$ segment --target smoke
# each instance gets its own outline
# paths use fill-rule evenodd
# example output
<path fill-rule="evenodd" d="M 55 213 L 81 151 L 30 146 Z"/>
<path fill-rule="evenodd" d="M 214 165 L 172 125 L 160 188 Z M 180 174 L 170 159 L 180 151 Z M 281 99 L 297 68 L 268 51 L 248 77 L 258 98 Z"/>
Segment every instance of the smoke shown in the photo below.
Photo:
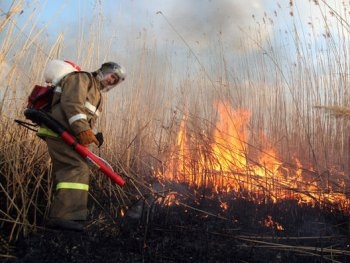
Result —
<path fill-rule="evenodd" d="M 248 1 L 234 0 L 223 0 L 217 1 L 209 0 L 205 1 L 201 0 L 193 0 L 191 1 L 181 0 L 179 1 L 174 1 L 170 9 L 163 12 L 171 24 L 177 31 L 172 33 L 178 33 L 188 42 L 196 45 L 196 47 L 204 49 L 211 45 L 219 42 L 224 44 L 228 49 L 237 51 L 247 49 L 247 47 L 252 47 L 251 43 L 247 43 L 247 41 L 255 40 L 255 34 L 258 30 L 260 41 L 264 41 L 270 35 L 270 27 L 261 27 L 259 21 L 264 15 L 264 6 L 262 0 L 252 0 Z"/>

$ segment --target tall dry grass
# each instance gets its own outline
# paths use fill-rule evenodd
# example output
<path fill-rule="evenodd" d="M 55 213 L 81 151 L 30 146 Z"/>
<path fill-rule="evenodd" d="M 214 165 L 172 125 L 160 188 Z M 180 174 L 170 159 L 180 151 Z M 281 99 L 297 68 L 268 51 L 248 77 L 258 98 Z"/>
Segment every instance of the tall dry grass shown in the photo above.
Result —
<path fill-rule="evenodd" d="M 24 120 L 23 111 L 26 104 L 26 99 L 34 84 L 43 84 L 43 69 L 49 59 L 60 58 L 64 39 L 62 35 L 58 35 L 56 42 L 51 45 L 46 45 L 46 39 L 41 30 L 36 30 L 38 25 L 33 20 L 37 9 L 35 9 L 25 22 L 23 28 L 19 28 L 16 22 L 16 14 L 25 7 L 24 1 L 13 1 L 10 10 L 6 10 L 7 15 L 1 24 L 1 43 L 0 60 L 1 70 L 9 69 L 2 73 L 0 88 L 1 102 L 0 106 L 1 118 L 0 130 L 2 139 L 0 145 L 0 198 L 1 202 L 0 213 L 0 222 L 1 234 L 9 241 L 17 240 L 21 236 L 33 231 L 42 224 L 47 215 L 47 211 L 50 205 L 51 196 L 52 178 L 50 170 L 50 162 L 45 143 L 35 136 L 35 132 L 26 129 L 16 124 L 13 120 L 18 119 Z M 114 186 L 99 173 L 93 170 L 94 185 L 100 191 L 90 191 L 94 200 L 99 197 L 108 200 L 112 200 L 107 208 L 114 216 L 119 216 L 121 207 L 128 205 L 130 201 L 128 186 L 124 192 Z M 114 169 L 120 171 L 132 181 L 133 176 L 132 169 L 124 165 L 119 157 L 123 153 L 118 151 L 116 147 L 110 146 L 97 153 L 115 164 Z M 91 47 L 98 46 L 97 40 L 93 37 L 86 42 L 82 41 L 86 46 L 80 46 L 82 59 L 75 61 L 85 69 L 100 55 Z M 129 188 L 136 189 L 141 188 L 140 183 Z M 94 23 L 91 30 L 98 31 Z M 109 130 L 104 130 L 106 138 Z"/>
<path fill-rule="evenodd" d="M 326 41 L 327 47 L 321 57 L 312 53 L 318 46 L 301 46 L 300 36 L 294 38 L 294 48 L 300 53 L 291 63 L 285 63 L 284 53 L 288 53 L 289 43 L 285 43 L 285 49 L 280 53 L 273 49 L 273 39 L 268 42 L 271 46 L 259 46 L 259 38 L 255 38 L 260 52 L 253 54 L 241 54 L 232 64 L 222 49 L 210 51 L 215 57 L 213 68 L 219 69 L 215 76 L 208 74 L 209 69 L 190 70 L 198 61 L 189 55 L 181 68 L 189 68 L 181 79 L 177 79 L 175 60 L 169 55 L 157 54 L 157 44 L 148 44 L 147 36 L 138 43 L 128 43 L 139 52 L 126 58 L 129 66 L 127 81 L 107 98 L 98 127 L 105 134 L 106 144 L 96 152 L 111 163 L 115 169 L 125 175 L 128 185 L 122 190 L 113 185 L 100 174 L 94 172 L 91 195 L 101 203 L 116 218 L 119 210 L 131 204 L 134 198 L 142 196 L 145 191 L 149 191 L 148 186 L 156 170 L 166 164 L 167 157 L 171 154 L 181 122 L 184 118 L 193 144 L 192 151 L 212 144 L 211 135 L 219 118 L 215 102 L 222 101 L 234 108 L 249 110 L 251 118 L 249 122 L 249 143 L 259 150 L 271 145 L 277 149 L 282 160 L 288 163 L 296 156 L 308 168 L 313 167 L 320 178 L 325 170 L 348 174 L 349 138 L 347 121 L 327 117 L 323 111 L 314 109 L 316 105 L 333 105 L 348 106 L 347 89 L 348 79 L 347 74 L 333 74 L 338 68 L 347 69 L 342 58 L 347 56 L 347 42 L 341 42 L 342 48 L 331 37 Z M 21 118 L 27 95 L 34 84 L 42 82 L 43 69 L 49 58 L 62 58 L 65 43 L 63 35 L 58 35 L 56 42 L 50 45 L 45 44 L 47 40 L 32 19 L 36 13 L 30 15 L 22 28 L 18 28 L 16 22 L 19 10 L 24 7 L 24 1 L 13 1 L 14 5 L 0 24 L 0 62 L 9 64 L 9 70 L 0 85 L 0 110 L 1 114 L 0 137 L 0 162 L 0 228 L 8 241 L 16 240 L 19 236 L 35 230 L 46 216 L 51 197 L 51 181 L 50 164 L 45 145 L 31 132 L 14 124 L 14 118 Z M 82 33 L 77 40 L 77 54 L 75 62 L 89 70 L 99 66 L 96 61 L 122 56 L 110 50 L 111 43 L 105 43 L 99 34 L 86 36 Z M 98 23 L 90 25 L 89 32 L 99 32 L 104 22 L 97 15 Z M 261 140 L 261 131 L 265 134 L 268 141 Z M 327 62 L 334 59 L 334 63 Z"/>

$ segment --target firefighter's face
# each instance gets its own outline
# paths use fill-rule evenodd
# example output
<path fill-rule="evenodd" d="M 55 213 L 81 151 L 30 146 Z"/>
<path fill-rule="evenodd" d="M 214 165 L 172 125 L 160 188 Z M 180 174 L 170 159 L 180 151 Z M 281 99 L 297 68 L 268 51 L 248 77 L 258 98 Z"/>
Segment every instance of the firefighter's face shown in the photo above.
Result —
<path fill-rule="evenodd" d="M 116 74 L 112 73 L 107 73 L 106 75 L 105 73 L 103 80 L 102 78 L 101 83 L 103 87 L 102 91 L 106 92 L 108 91 L 117 85 L 119 81 L 119 77 Z"/>

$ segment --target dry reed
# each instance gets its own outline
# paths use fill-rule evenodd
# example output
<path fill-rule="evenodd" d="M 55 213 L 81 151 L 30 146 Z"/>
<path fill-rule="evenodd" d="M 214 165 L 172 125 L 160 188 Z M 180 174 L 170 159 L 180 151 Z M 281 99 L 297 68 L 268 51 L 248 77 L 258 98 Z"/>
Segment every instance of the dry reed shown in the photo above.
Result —
<path fill-rule="evenodd" d="M 349 118 L 350 116 L 350 109 L 349 107 L 337 106 L 315 106 L 313 107 L 317 109 L 321 109 L 323 110 L 327 113 L 332 117 L 339 118 Z"/>
<path fill-rule="evenodd" d="M 257 152 L 271 145 L 277 149 L 282 159 L 289 164 L 296 155 L 306 165 L 310 164 L 320 173 L 313 173 L 316 181 L 334 167 L 344 173 L 349 152 L 348 139 L 348 125 L 326 117 L 323 113 L 313 111 L 314 104 L 329 103 L 347 104 L 343 89 L 337 88 L 347 82 L 346 74 L 336 79 L 332 73 L 334 68 L 342 65 L 326 65 L 323 57 L 314 57 L 307 46 L 303 50 L 296 48 L 297 60 L 285 70 L 283 54 L 288 53 L 289 44 L 285 43 L 283 52 L 277 53 L 270 47 L 259 46 L 262 55 L 240 57 L 232 64 L 227 63 L 224 51 L 214 49 L 217 65 L 220 82 L 208 81 L 208 72 L 201 70 L 184 74 L 183 79 L 174 79 L 176 69 L 171 60 L 157 53 L 156 45 L 149 47 L 141 42 L 134 57 L 128 57 L 130 68 L 126 84 L 108 98 L 104 106 L 104 114 L 97 127 L 104 132 L 107 142 L 98 154 L 107 160 L 127 178 L 128 186 L 123 190 L 113 185 L 100 174 L 94 172 L 92 195 L 107 207 L 113 216 L 118 215 L 118 211 L 132 203 L 136 194 L 141 198 L 145 191 L 152 191 L 147 182 L 162 168 L 171 154 L 181 156 L 181 152 L 171 152 L 182 120 L 186 118 L 192 152 L 196 158 L 200 149 L 209 148 L 212 142 L 211 137 L 219 115 L 214 102 L 223 101 L 234 108 L 249 110 L 251 118 L 249 124 L 249 142 Z M 51 181 L 50 166 L 45 146 L 34 134 L 14 125 L 13 119 L 21 117 L 26 97 L 33 84 L 42 81 L 42 70 L 49 58 L 60 58 L 64 45 L 64 35 L 59 35 L 54 43 L 48 47 L 45 43 L 44 31 L 35 31 L 35 24 L 24 32 L 16 27 L 16 15 L 23 5 L 21 1 L 8 12 L 8 16 L 0 24 L 1 47 L 0 52 L 0 62 L 11 61 L 11 70 L 0 87 L 1 102 L 0 149 L 0 202 L 0 227 L 7 230 L 9 242 L 32 231 L 46 216 L 51 196 Z M 104 55 L 117 56 L 108 48 L 111 43 L 102 43 L 101 35 L 87 37 L 82 31 L 77 40 L 77 63 L 84 68 L 92 68 Z M 350 113 L 348 108 L 335 106 L 316 106 L 331 112 L 336 116 L 347 117 Z M 344 56 L 348 54 L 334 54 L 334 44 L 330 41 L 324 57 Z M 97 24 L 92 24 L 89 30 L 98 33 L 103 21 L 99 20 Z M 198 58 L 188 58 L 184 67 L 191 68 Z M 194 178 L 198 161 L 194 157 L 191 173 Z M 299 47 L 300 36 L 295 32 L 294 45 Z M 206 159 L 213 161 L 212 152 L 206 151 Z M 251 175 L 252 184 L 262 183 Z M 261 133 L 271 140 L 261 141 Z M 108 54 L 101 54 L 102 46 L 106 48 Z M 24 25 L 29 26 L 34 12 Z M 277 182 L 276 187 L 285 187 L 282 182 Z M 318 71 L 326 72 L 323 76 L 319 76 Z M 131 40 L 128 46 L 136 45 Z"/>

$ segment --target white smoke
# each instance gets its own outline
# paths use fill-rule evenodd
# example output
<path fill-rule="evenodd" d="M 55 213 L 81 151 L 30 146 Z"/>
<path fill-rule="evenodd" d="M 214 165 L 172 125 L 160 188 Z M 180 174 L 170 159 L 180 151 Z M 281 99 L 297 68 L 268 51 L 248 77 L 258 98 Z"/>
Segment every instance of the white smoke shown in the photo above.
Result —
<path fill-rule="evenodd" d="M 213 1 L 193 0 L 189 1 L 185 0 L 177 0 L 165 10 L 161 11 L 175 30 L 170 30 L 169 34 L 174 36 L 167 35 L 169 39 L 177 37 L 173 35 L 179 34 L 185 40 L 192 45 L 204 49 L 214 44 L 224 43 L 225 47 L 231 50 L 240 50 L 248 47 L 252 47 L 251 43 L 247 43 L 247 41 L 257 41 L 256 36 L 259 35 L 259 41 L 264 41 L 270 34 L 270 26 L 261 26 L 260 22 L 264 15 L 265 6 L 262 0 L 251 0 L 242 2 L 241 0 L 225 0 Z"/>

